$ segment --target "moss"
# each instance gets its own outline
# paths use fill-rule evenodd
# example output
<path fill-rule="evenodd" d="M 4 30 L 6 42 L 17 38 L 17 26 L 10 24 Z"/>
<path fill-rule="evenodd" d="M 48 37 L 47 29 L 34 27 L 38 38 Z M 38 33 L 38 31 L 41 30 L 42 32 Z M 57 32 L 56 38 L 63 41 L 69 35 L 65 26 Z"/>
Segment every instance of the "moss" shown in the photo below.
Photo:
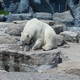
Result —
<path fill-rule="evenodd" d="M 9 12 L 2 10 L 0 10 L 0 15 L 4 14 L 2 15 L 8 15 L 9 13 Z"/>

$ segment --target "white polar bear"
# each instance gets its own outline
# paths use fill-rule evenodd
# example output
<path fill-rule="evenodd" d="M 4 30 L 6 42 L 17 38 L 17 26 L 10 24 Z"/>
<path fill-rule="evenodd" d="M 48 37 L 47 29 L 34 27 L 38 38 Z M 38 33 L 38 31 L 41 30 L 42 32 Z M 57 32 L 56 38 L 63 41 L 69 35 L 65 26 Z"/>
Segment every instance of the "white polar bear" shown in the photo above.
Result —
<path fill-rule="evenodd" d="M 21 36 L 20 41 L 23 43 L 29 44 L 31 40 L 34 40 L 35 42 L 34 46 L 32 48 L 33 50 L 41 48 L 43 48 L 43 50 L 50 50 L 57 47 L 56 42 L 56 34 L 54 30 L 47 24 L 43 22 L 42 22 L 39 20 L 35 18 L 30 20 L 29 20 L 26 24 L 22 33 L 21 32 Z"/>

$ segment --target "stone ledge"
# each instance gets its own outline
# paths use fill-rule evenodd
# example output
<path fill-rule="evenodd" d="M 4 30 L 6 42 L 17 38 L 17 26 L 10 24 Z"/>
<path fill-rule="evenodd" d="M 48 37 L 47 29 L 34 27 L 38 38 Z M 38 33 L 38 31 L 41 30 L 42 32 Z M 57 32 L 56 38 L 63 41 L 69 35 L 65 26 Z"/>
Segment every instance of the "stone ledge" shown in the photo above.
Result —
<path fill-rule="evenodd" d="M 37 68 L 38 67 L 44 65 L 51 65 L 56 67 L 60 62 L 61 58 L 61 51 L 57 49 L 56 49 L 49 51 L 44 51 L 40 50 L 34 51 L 26 51 L 28 52 L 17 50 L 13 50 L 6 48 L 8 49 L 4 48 L 1 48 L 0 51 L 0 67 L 7 71 L 11 72 L 12 71 L 24 72 L 23 71 L 29 72 L 27 71 L 31 72 L 35 71 Z"/>

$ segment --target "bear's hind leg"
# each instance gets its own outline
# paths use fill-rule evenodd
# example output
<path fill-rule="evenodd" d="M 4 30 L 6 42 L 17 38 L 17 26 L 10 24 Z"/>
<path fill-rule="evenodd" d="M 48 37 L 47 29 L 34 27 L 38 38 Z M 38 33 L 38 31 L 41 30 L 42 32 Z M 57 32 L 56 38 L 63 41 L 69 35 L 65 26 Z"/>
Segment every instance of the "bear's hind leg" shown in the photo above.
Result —
<path fill-rule="evenodd" d="M 56 49 L 57 48 L 56 39 L 54 38 L 55 39 L 49 38 L 47 40 L 46 38 L 46 43 L 43 47 L 42 46 L 43 50 L 47 51 L 48 50 Z"/>

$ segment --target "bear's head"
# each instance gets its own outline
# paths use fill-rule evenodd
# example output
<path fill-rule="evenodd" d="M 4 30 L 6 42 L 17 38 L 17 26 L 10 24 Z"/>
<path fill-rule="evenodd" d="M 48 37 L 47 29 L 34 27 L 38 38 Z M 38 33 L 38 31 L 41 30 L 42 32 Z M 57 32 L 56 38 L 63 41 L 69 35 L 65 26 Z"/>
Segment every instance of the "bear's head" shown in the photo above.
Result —
<path fill-rule="evenodd" d="M 20 41 L 22 44 L 22 45 L 29 44 L 30 44 L 32 38 L 30 34 L 26 33 L 23 33 L 22 31 Z"/>

